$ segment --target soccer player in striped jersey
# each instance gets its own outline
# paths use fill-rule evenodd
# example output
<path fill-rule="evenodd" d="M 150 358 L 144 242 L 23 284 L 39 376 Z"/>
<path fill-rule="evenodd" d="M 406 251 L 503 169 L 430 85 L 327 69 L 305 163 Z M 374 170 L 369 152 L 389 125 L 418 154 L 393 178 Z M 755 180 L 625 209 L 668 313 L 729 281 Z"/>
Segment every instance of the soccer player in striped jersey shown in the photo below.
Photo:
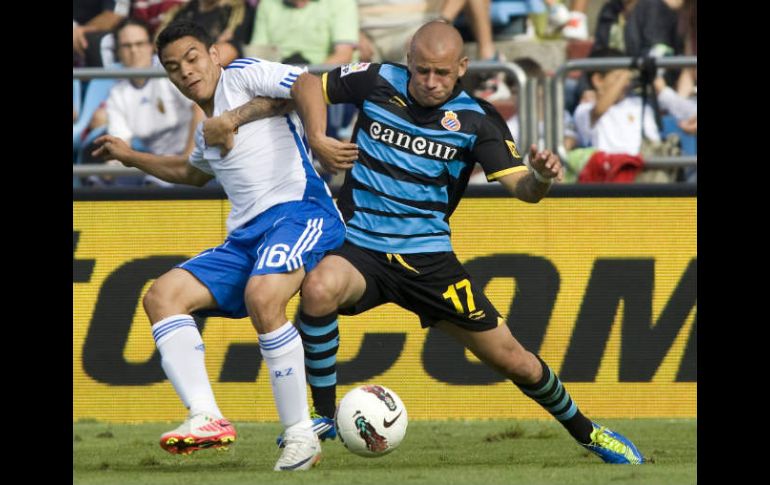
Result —
<path fill-rule="evenodd" d="M 413 37 L 408 54 L 408 65 L 358 63 L 339 67 L 318 78 L 303 73 L 292 89 L 294 98 L 311 115 L 302 117 L 310 134 L 325 130 L 324 103 L 354 103 L 360 110 L 353 137 L 360 151 L 356 162 L 327 163 L 327 168 L 348 170 L 337 201 L 348 228 L 344 247 L 330 252 L 306 278 L 302 286 L 300 329 L 303 338 L 308 377 L 316 410 L 329 419 L 335 410 L 336 356 L 338 341 L 337 314 L 354 315 L 391 301 L 419 316 L 423 327 L 433 326 L 453 336 L 486 364 L 509 379 L 559 421 L 578 442 L 607 462 L 640 464 L 645 460 L 630 440 L 591 421 L 582 414 L 554 372 L 538 356 L 526 350 L 512 334 L 505 322 L 457 259 L 451 245 L 448 220 L 462 196 L 475 163 L 481 163 L 488 180 L 498 180 L 513 197 L 535 204 L 545 196 L 554 180 L 564 176 L 559 158 L 548 150 L 538 152 L 532 144 L 526 166 L 503 119 L 490 104 L 464 93 L 457 81 L 468 69 L 461 36 L 453 27 L 440 21 L 423 25 Z M 336 147 L 317 136 L 311 148 L 324 159 Z"/>
<path fill-rule="evenodd" d="M 162 156 L 132 151 L 123 140 L 110 136 L 99 137 L 94 156 L 113 158 L 170 182 L 201 186 L 216 177 L 233 205 L 226 223 L 228 236 L 223 244 L 204 251 L 157 278 L 142 302 L 152 324 L 152 333 L 162 358 L 162 367 L 190 414 L 182 426 L 161 436 L 161 446 L 169 452 L 187 454 L 203 448 L 225 447 L 236 439 L 235 429 L 223 416 L 215 400 L 205 368 L 203 343 L 192 316 L 194 312 L 236 318 L 249 316 L 259 335 L 260 350 L 269 370 L 278 415 L 285 428 L 286 444 L 274 470 L 307 470 L 320 459 L 321 447 L 313 428 L 308 409 L 303 347 L 299 333 L 286 316 L 286 304 L 299 289 L 305 274 L 318 264 L 326 251 L 338 247 L 344 241 L 345 227 L 328 188 L 312 167 L 306 134 L 297 113 L 290 110 L 290 89 L 303 70 L 296 67 L 249 58 L 236 60 L 222 70 L 216 48 L 201 27 L 187 21 L 170 24 L 157 38 L 159 57 L 175 87 L 201 107 L 207 117 L 228 123 L 248 117 L 257 120 L 241 125 L 226 148 L 206 146 L 201 124 L 195 132 L 195 148 L 188 159 L 183 156 Z M 334 141 L 338 149 L 347 153 L 336 160 L 355 159 L 355 146 Z M 238 109 L 242 104 L 257 99 L 246 107 Z"/>

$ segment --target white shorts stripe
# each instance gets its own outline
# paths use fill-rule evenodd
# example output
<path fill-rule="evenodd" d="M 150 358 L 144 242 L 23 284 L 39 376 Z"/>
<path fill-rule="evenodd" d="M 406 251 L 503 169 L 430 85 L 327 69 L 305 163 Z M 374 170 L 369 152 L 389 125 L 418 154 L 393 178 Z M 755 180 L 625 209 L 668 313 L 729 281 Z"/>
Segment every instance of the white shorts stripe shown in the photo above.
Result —
<path fill-rule="evenodd" d="M 287 257 L 287 260 L 291 260 L 297 253 L 300 247 L 308 240 L 313 236 L 316 230 L 316 225 L 320 219 L 309 219 L 305 230 L 293 247 Z"/>
<path fill-rule="evenodd" d="M 299 251 L 297 251 L 295 256 L 291 257 L 287 262 L 287 268 L 292 271 L 292 266 L 296 266 L 296 268 L 302 266 L 302 254 L 311 250 L 316 245 L 322 234 L 323 219 L 318 219 L 318 227 L 316 233 L 308 237 Z"/>

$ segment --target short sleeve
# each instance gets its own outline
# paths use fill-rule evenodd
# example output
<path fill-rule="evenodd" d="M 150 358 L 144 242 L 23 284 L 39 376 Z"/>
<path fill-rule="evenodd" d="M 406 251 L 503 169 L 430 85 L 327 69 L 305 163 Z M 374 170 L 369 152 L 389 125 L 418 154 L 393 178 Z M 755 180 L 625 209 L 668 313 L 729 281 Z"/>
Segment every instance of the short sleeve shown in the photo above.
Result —
<path fill-rule="evenodd" d="M 379 74 L 380 64 L 360 62 L 340 66 L 322 75 L 322 81 L 324 98 L 328 104 L 351 103 L 360 107 L 376 82 Z"/>
<path fill-rule="evenodd" d="M 357 3 L 353 0 L 331 0 L 332 9 L 336 14 L 332 16 L 331 35 L 333 44 L 351 44 L 358 45 L 359 29 L 358 10 Z"/>
<path fill-rule="evenodd" d="M 241 58 L 234 61 L 226 68 L 233 71 L 232 80 L 239 88 L 253 97 L 262 96 L 276 98 L 291 98 L 291 87 L 301 73 L 306 72 L 306 68 L 253 58 Z"/>
<path fill-rule="evenodd" d="M 477 139 L 471 151 L 471 161 L 478 162 L 482 167 L 489 182 L 509 174 L 529 170 L 523 163 L 518 147 L 515 142 L 505 121 L 493 107 L 484 101 L 482 107 L 486 113 L 477 132 Z"/>

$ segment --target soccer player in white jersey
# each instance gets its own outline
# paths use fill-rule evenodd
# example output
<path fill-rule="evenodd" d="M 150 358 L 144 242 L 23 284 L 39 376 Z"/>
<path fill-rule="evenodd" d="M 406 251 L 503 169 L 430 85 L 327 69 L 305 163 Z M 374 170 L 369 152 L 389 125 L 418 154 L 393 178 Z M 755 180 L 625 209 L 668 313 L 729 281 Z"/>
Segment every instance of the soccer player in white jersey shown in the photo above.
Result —
<path fill-rule="evenodd" d="M 321 448 L 313 429 L 307 404 L 303 346 L 299 334 L 286 315 L 286 303 L 298 291 L 304 277 L 320 260 L 325 252 L 340 246 L 346 231 L 328 188 L 313 169 L 303 126 L 296 112 L 287 113 L 292 84 L 304 69 L 250 58 L 236 60 L 222 70 L 216 48 L 202 28 L 186 21 L 170 24 L 157 38 L 158 55 L 172 82 L 184 95 L 198 104 L 209 118 L 243 119 L 245 109 L 260 109 L 264 118 L 242 125 L 234 136 L 231 150 L 205 146 L 202 124 L 196 129 L 195 148 L 188 159 L 183 156 L 162 156 L 132 151 L 123 140 L 107 135 L 98 139 L 94 156 L 116 159 L 169 182 L 201 186 L 216 176 L 233 206 L 227 220 L 227 239 L 219 246 L 204 251 L 158 278 L 142 300 L 162 359 L 162 367 L 190 414 L 179 428 L 162 435 L 160 445 L 169 452 L 187 454 L 203 448 L 226 447 L 237 437 L 232 424 L 222 416 L 214 397 L 205 368 L 203 343 L 191 313 L 196 312 L 238 318 L 248 315 L 259 334 L 260 351 L 269 369 L 274 398 L 288 440 L 274 470 L 307 470 L 319 460 Z M 350 161 L 357 157 L 355 145 L 334 141 L 338 151 L 331 156 Z M 234 109 L 261 96 L 284 99 L 248 103 L 245 108 Z"/>

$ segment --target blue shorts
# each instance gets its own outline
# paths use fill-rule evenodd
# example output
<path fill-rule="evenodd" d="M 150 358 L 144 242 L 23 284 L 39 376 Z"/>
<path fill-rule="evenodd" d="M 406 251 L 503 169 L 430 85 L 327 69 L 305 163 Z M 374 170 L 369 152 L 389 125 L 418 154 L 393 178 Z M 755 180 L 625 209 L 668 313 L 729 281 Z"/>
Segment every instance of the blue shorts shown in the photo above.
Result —
<path fill-rule="evenodd" d="M 264 212 L 230 234 L 222 245 L 206 250 L 177 266 L 190 272 L 208 288 L 217 302 L 217 309 L 195 312 L 204 315 L 215 315 L 233 318 L 242 318 L 248 315 L 244 299 L 244 291 L 249 278 L 254 275 L 291 272 L 303 267 L 308 273 L 318 264 L 326 252 L 339 247 L 345 239 L 345 226 L 338 214 L 332 214 L 316 204 L 298 201 L 279 204 Z"/>

